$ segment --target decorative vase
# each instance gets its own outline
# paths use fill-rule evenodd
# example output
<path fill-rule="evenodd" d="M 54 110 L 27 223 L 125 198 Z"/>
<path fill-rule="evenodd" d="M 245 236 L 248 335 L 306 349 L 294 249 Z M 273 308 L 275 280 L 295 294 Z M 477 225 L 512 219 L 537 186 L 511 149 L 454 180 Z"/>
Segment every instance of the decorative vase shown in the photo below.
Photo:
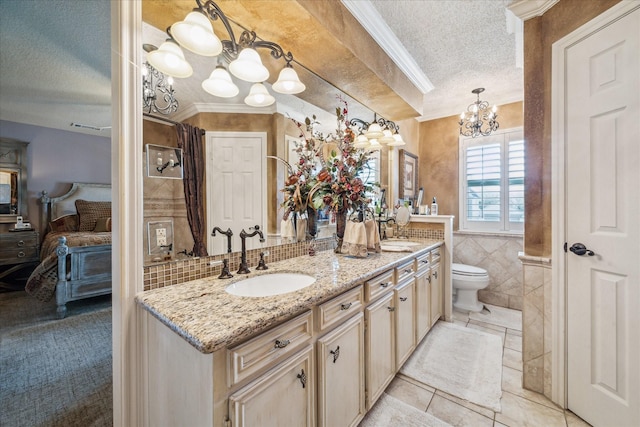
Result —
<path fill-rule="evenodd" d="M 317 233 L 317 214 L 316 210 L 312 207 L 308 205 L 307 210 L 307 231 L 308 237 L 307 235 L 308 240 L 313 240 Z"/>
<path fill-rule="evenodd" d="M 347 218 L 347 212 L 346 208 L 336 212 L 336 227 L 337 245 L 334 252 L 338 254 L 341 253 L 344 234 L 345 233 Z"/>

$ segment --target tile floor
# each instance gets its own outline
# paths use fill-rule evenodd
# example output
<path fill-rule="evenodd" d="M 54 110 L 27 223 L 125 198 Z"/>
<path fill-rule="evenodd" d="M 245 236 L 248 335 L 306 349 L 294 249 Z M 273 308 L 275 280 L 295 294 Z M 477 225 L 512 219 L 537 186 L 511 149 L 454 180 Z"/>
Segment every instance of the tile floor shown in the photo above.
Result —
<path fill-rule="evenodd" d="M 484 321 L 476 320 L 482 317 L 474 314 L 470 320 L 468 313 L 454 311 L 454 322 L 462 326 L 480 330 L 500 336 L 503 342 L 503 355 L 501 412 L 494 412 L 415 381 L 399 373 L 386 390 L 387 393 L 454 426 L 487 427 L 536 427 L 588 427 L 589 425 L 571 412 L 562 410 L 542 395 L 522 388 L 522 352 L 521 311 L 498 308 L 505 314 L 504 310 L 508 310 L 507 317 L 509 322 L 499 321 L 490 324 L 490 317 Z M 513 322 L 513 318 L 521 320 Z"/>

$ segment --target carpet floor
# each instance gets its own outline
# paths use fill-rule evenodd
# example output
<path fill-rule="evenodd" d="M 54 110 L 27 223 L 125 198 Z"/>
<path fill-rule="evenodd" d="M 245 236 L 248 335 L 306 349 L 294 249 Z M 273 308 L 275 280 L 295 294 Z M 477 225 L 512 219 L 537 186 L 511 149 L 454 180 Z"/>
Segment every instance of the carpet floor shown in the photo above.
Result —
<path fill-rule="evenodd" d="M 502 340 L 498 336 L 439 320 L 401 369 L 401 373 L 422 383 L 497 412 L 501 411 L 500 400 L 502 393 L 501 381 L 502 375 Z"/>
<path fill-rule="evenodd" d="M 67 318 L 58 320 L 55 316 L 55 305 L 46 305 L 21 292 L 0 294 L 0 399 L 2 406 L 0 413 L 0 425 L 13 427 L 30 426 L 112 426 L 112 338 L 110 301 L 97 299 L 87 300 L 71 305 Z"/>

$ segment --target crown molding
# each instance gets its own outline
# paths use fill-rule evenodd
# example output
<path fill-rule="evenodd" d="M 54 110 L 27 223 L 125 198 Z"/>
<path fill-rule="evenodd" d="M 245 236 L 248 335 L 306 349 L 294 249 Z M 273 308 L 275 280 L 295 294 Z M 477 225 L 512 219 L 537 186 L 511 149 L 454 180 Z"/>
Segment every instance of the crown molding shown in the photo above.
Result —
<path fill-rule="evenodd" d="M 265 107 L 254 107 L 243 104 L 232 104 L 210 103 L 193 103 L 181 108 L 179 112 L 172 116 L 172 120 L 181 122 L 199 113 L 220 113 L 243 114 L 272 114 L 276 112 L 276 106 L 275 104 Z"/>
<path fill-rule="evenodd" d="M 341 0 L 343 4 L 356 19 L 395 63 L 398 67 L 417 88 L 424 94 L 432 90 L 434 86 L 386 23 L 369 0 Z"/>
<path fill-rule="evenodd" d="M 507 7 L 511 12 L 523 21 L 536 17 L 541 16 L 549 9 L 556 4 L 560 0 L 516 0 Z"/>

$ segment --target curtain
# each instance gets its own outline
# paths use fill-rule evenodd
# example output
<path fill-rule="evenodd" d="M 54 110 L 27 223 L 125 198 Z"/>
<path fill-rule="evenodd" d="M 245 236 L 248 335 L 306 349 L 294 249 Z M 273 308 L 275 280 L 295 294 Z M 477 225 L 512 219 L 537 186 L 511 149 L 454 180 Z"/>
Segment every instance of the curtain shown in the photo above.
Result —
<path fill-rule="evenodd" d="M 205 218 L 204 170 L 205 166 L 203 147 L 202 132 L 200 128 L 192 126 L 188 124 L 177 124 L 176 129 L 178 145 L 183 151 L 183 181 L 188 222 L 190 226 L 194 242 L 193 252 L 194 256 L 207 256 L 205 228 L 206 223 Z"/>

